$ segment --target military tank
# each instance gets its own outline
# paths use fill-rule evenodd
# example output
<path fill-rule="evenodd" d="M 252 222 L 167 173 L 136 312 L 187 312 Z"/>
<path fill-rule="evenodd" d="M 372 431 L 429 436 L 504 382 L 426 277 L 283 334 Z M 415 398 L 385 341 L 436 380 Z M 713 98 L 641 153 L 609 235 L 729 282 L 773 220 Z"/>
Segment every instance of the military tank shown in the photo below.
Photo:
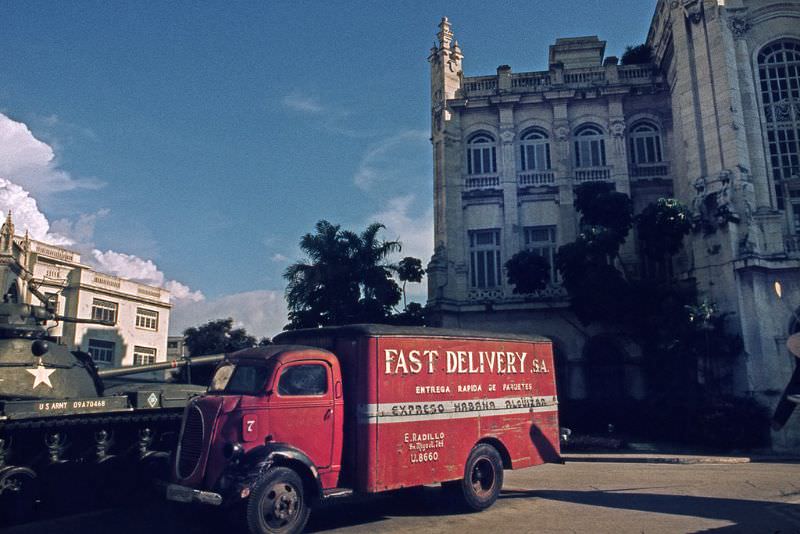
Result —
<path fill-rule="evenodd" d="M 121 493 L 128 483 L 149 476 L 158 466 L 167 464 L 168 455 L 176 441 L 183 409 L 191 397 L 205 391 L 205 386 L 150 380 L 125 381 L 125 376 L 197 364 L 211 364 L 224 358 L 223 354 L 131 367 L 98 370 L 89 353 L 69 349 L 48 334 L 47 324 L 52 321 L 109 324 L 101 320 L 72 318 L 58 315 L 50 301 L 29 283 L 29 290 L 43 305 L 0 302 L 0 525 L 24 520 L 38 510 L 50 515 L 51 510 L 74 509 L 99 497 L 129 497 Z"/>

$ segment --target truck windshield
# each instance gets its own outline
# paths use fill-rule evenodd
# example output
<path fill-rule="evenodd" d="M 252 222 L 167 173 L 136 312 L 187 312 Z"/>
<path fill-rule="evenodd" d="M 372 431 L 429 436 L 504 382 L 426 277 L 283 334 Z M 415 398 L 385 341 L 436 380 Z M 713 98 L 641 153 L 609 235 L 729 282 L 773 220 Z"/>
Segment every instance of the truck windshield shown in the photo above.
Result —
<path fill-rule="evenodd" d="M 209 386 L 209 393 L 228 394 L 238 394 L 253 395 L 263 392 L 267 378 L 269 374 L 269 366 L 261 364 L 226 363 L 217 368 Z"/>

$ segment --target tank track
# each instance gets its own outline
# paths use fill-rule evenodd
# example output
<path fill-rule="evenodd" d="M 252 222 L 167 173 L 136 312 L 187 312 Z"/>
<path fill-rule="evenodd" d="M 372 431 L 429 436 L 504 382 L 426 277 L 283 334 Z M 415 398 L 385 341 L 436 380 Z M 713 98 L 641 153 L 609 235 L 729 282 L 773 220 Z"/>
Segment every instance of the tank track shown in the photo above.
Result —
<path fill-rule="evenodd" d="M 48 418 L 33 420 L 8 421 L 0 422 L 0 436 L 7 432 L 22 429 L 26 430 L 35 429 L 51 429 L 82 426 L 127 423 L 152 422 L 180 420 L 183 412 L 183 408 L 167 413 L 146 413 L 122 412 L 116 415 L 101 414 Z"/>

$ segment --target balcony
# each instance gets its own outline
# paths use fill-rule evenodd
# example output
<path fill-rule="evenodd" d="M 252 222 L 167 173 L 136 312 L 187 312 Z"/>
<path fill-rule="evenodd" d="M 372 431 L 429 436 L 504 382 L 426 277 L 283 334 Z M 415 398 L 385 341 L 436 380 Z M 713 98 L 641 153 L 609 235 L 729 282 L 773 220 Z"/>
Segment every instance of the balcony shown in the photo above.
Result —
<path fill-rule="evenodd" d="M 643 179 L 666 178 L 669 176 L 669 167 L 668 163 L 662 162 L 654 163 L 632 164 L 629 167 L 629 174 L 631 178 Z"/>
<path fill-rule="evenodd" d="M 600 167 L 587 167 L 575 169 L 575 181 L 579 183 L 599 181 L 611 181 L 611 167 L 605 166 Z"/>
<path fill-rule="evenodd" d="M 518 185 L 522 187 L 555 185 L 555 173 L 551 171 L 527 171 L 518 173 Z"/>
<path fill-rule="evenodd" d="M 500 180 L 498 175 L 470 175 L 466 177 L 464 182 L 466 190 L 495 189 L 500 188 Z"/>

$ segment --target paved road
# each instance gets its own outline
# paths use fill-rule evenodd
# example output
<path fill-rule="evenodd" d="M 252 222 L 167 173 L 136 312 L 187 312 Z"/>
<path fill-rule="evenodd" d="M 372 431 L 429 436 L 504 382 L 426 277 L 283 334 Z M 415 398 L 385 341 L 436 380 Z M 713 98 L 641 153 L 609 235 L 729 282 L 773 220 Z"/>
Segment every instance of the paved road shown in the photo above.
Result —
<path fill-rule="evenodd" d="M 782 463 L 698 464 L 686 465 L 637 463 L 573 462 L 566 465 L 548 465 L 520 471 L 507 472 L 504 492 L 495 507 L 480 514 L 459 514 L 449 507 L 435 487 L 407 495 L 395 495 L 372 501 L 342 504 L 316 511 L 309 526 L 309 532 L 328 533 L 446 533 L 491 532 L 495 534 L 533 532 L 541 533 L 598 532 L 664 533 L 687 532 L 800 533 L 800 464 Z M 189 534 L 231 534 L 231 526 L 203 514 L 191 513 L 177 516 L 159 501 L 155 501 L 3 529 L 4 534 L 84 534 L 96 532 L 119 534 L 154 534 L 178 532 Z"/>

